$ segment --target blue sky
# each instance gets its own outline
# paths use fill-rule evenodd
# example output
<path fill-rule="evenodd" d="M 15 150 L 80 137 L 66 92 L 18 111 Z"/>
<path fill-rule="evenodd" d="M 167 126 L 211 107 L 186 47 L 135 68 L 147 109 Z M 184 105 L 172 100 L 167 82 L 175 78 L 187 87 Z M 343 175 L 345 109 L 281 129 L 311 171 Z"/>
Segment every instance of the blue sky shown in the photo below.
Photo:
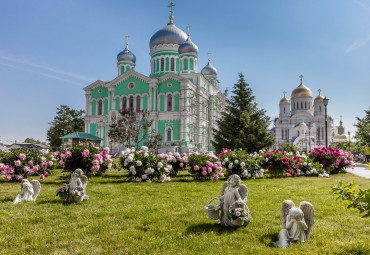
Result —
<path fill-rule="evenodd" d="M 323 95 L 329 98 L 328 113 L 335 119 L 335 125 L 339 125 L 339 119 L 342 114 L 345 128 L 354 135 L 356 116 L 363 117 L 370 104 L 370 0 L 265 0 L 257 1 L 245 0 L 223 1 L 175 0 L 174 19 L 176 26 L 186 31 L 186 25 L 190 24 L 191 40 L 199 46 L 198 71 L 207 64 L 207 52 L 212 51 L 211 62 L 218 70 L 218 77 L 222 89 L 230 89 L 237 81 L 239 72 L 243 72 L 255 95 L 260 108 L 264 108 L 272 119 L 278 115 L 278 105 L 285 89 L 289 95 L 299 84 L 299 75 L 304 74 L 303 83 L 312 90 L 314 98 L 318 94 L 317 90 L 321 89 Z M 130 34 L 129 47 L 137 58 L 135 71 L 148 75 L 150 71 L 149 40 L 154 33 L 168 23 L 170 0 L 122 0 L 118 1 L 70 0 L 62 1 L 40 0 L 36 1 L 18 0 L 2 0 L 0 11 L 0 139 L 23 141 L 27 136 L 45 141 L 48 128 L 56 113 L 56 108 L 63 104 L 76 109 L 85 109 L 85 98 L 83 88 L 98 79 L 109 81 L 117 76 L 116 56 L 124 47 L 126 34 Z"/>

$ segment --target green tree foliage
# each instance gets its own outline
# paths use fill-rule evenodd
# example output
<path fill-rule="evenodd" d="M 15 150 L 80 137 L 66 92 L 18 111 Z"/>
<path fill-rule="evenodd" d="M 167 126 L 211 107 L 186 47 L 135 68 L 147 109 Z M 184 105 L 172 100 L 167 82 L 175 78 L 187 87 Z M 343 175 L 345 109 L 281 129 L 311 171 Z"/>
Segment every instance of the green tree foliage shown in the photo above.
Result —
<path fill-rule="evenodd" d="M 370 144 L 370 108 L 369 106 L 369 110 L 365 110 L 365 117 L 361 118 L 357 117 L 356 116 L 357 122 L 354 126 L 358 128 L 357 129 L 355 133 L 355 138 L 360 142 L 362 146 L 365 146 L 366 144 Z"/>
<path fill-rule="evenodd" d="M 293 144 L 287 143 L 280 143 L 279 146 L 279 150 L 287 152 L 293 152 L 295 154 L 298 150 L 299 152 L 299 148 Z"/>
<path fill-rule="evenodd" d="M 60 137 L 61 137 L 70 133 L 77 132 L 84 132 L 84 116 L 83 118 L 84 110 L 78 110 L 72 109 L 68 106 L 64 105 L 60 105 L 57 111 L 56 115 L 51 123 L 49 123 L 51 126 L 47 132 L 47 139 L 50 143 L 50 146 L 55 149 L 60 147 L 62 143 Z"/>
<path fill-rule="evenodd" d="M 135 111 L 131 108 L 127 109 L 120 110 L 120 116 L 117 121 L 114 121 L 110 128 L 108 135 L 111 139 L 122 144 L 127 147 L 135 146 L 137 149 L 141 142 L 145 141 L 145 144 L 150 148 L 156 151 L 160 146 L 160 141 L 162 141 L 162 136 L 154 130 L 150 130 L 152 125 L 154 121 L 150 116 L 150 111 Z"/>
<path fill-rule="evenodd" d="M 354 181 L 351 182 L 351 183 L 344 186 L 343 185 L 342 181 L 339 181 L 338 183 L 331 188 L 331 192 L 339 199 L 345 200 L 347 204 L 347 208 L 354 208 L 358 209 L 361 213 L 366 213 L 361 217 L 370 217 L 370 189 L 364 189 L 366 190 L 359 189 L 359 185 L 355 186 Z"/>
<path fill-rule="evenodd" d="M 238 83 L 234 85 L 232 93 L 234 94 L 228 101 L 225 112 L 223 112 L 221 118 L 217 121 L 218 129 L 214 129 L 214 139 L 213 144 L 218 152 L 224 148 L 237 149 L 242 149 L 251 152 L 272 146 L 274 141 L 267 129 L 271 119 L 265 115 L 265 109 L 258 110 L 257 106 L 255 102 L 255 98 L 252 94 L 252 90 L 244 79 L 244 75 L 240 72 Z"/>

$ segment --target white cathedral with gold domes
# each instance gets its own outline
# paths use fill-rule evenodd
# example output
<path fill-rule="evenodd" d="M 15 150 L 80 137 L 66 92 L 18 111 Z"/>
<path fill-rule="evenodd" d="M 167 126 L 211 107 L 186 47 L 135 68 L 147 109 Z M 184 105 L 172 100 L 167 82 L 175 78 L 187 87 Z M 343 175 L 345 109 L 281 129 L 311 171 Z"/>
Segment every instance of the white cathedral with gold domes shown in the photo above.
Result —
<path fill-rule="evenodd" d="M 318 90 L 319 94 L 314 100 L 310 89 L 303 84 L 303 77 L 301 74 L 300 79 L 300 85 L 292 91 L 290 100 L 285 96 L 286 92 L 284 90 L 284 97 L 280 100 L 279 107 L 279 117 L 275 118 L 274 123 L 274 128 L 272 129 L 275 140 L 274 148 L 277 149 L 280 143 L 290 143 L 295 145 L 302 151 L 308 151 L 316 147 L 326 146 L 326 132 L 327 134 L 327 141 L 329 146 L 335 133 L 335 129 L 333 125 L 333 118 L 327 114 L 327 133 L 325 129 L 325 111 L 324 98 L 321 94 L 321 89 Z"/>
<path fill-rule="evenodd" d="M 212 129 L 216 127 L 216 121 L 220 116 L 225 107 L 226 99 L 218 86 L 217 71 L 208 58 L 208 63 L 199 74 L 198 70 L 198 47 L 190 40 L 189 25 L 187 34 L 173 24 L 172 8 L 174 4 L 170 2 L 171 12 L 169 23 L 152 36 L 149 43 L 151 72 L 148 76 L 135 71 L 136 57 L 128 48 L 128 41 L 125 49 L 117 55 L 117 66 L 118 76 L 111 81 L 106 82 L 98 80 L 84 88 L 86 100 L 85 132 L 98 136 L 103 139 L 101 146 L 109 146 L 114 152 L 122 149 L 120 144 L 114 142 L 108 137 L 109 127 L 118 117 L 120 109 L 132 108 L 136 110 L 147 110 L 151 112 L 151 118 L 155 119 L 151 128 L 162 135 L 163 139 L 162 151 L 170 151 L 187 152 L 193 148 L 213 150 L 211 142 L 213 138 Z M 140 145 L 146 145 L 144 140 Z"/>

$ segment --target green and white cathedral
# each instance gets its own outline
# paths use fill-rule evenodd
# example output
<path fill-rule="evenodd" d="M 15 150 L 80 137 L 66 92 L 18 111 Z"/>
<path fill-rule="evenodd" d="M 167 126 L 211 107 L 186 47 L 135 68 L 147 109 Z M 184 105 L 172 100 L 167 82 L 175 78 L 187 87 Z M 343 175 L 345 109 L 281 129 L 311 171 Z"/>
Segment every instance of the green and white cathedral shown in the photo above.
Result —
<path fill-rule="evenodd" d="M 135 71 L 136 57 L 128 48 L 128 41 L 125 49 L 117 55 L 117 66 L 118 76 L 111 81 L 106 82 L 98 80 L 84 88 L 86 100 L 85 132 L 95 135 L 103 139 L 101 145 L 110 147 L 113 152 L 117 152 L 123 149 L 121 145 L 111 141 L 108 135 L 110 124 L 118 118 L 120 109 L 132 108 L 136 110 L 147 110 L 151 112 L 151 118 L 155 119 L 151 128 L 160 133 L 163 138 L 161 152 L 168 151 L 186 153 L 194 149 L 214 150 L 211 143 L 213 138 L 212 129 L 217 127 L 216 121 L 224 110 L 226 102 L 225 95 L 220 91 L 217 78 L 217 71 L 208 58 L 208 64 L 198 73 L 198 47 L 190 40 L 189 29 L 187 34 L 173 24 L 172 8 L 173 4 L 171 2 L 171 11 L 170 22 L 152 36 L 149 43 L 151 60 L 150 59 L 151 72 L 149 76 L 139 73 Z"/>

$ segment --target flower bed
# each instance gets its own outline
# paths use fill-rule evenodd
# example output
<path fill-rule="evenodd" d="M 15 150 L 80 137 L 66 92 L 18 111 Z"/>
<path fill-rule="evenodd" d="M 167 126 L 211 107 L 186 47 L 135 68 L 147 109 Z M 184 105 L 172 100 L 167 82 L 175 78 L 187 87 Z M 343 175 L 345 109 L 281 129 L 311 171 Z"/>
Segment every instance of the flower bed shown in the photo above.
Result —
<path fill-rule="evenodd" d="M 310 158 L 312 158 L 313 162 L 316 162 L 323 165 L 323 168 L 331 174 L 334 174 L 345 171 L 343 170 L 350 167 L 354 168 L 356 166 L 355 165 L 353 161 L 353 154 L 350 152 L 346 152 L 346 151 L 329 147 L 330 148 L 321 147 L 323 148 L 315 148 L 314 150 L 310 151 Z"/>
<path fill-rule="evenodd" d="M 188 160 L 189 168 L 189 172 L 193 175 L 194 179 L 204 180 L 211 179 L 218 181 L 220 177 L 223 177 L 224 175 L 221 163 L 216 156 L 212 153 L 207 153 L 203 151 L 198 152 L 200 153 L 195 153 L 190 155 Z"/>
<path fill-rule="evenodd" d="M 166 160 L 168 164 L 172 166 L 172 170 L 170 173 L 170 175 L 176 176 L 179 170 L 184 170 L 186 167 L 188 162 L 188 158 L 186 154 L 184 153 L 181 155 L 178 153 L 177 152 L 173 154 L 174 153 L 169 152 L 168 154 L 163 153 L 159 154 L 158 155 L 159 158 L 164 159 Z"/>
<path fill-rule="evenodd" d="M 34 175 L 38 175 L 41 180 L 49 176 L 50 170 L 52 170 L 54 164 L 49 154 L 43 154 L 37 151 L 29 151 L 22 149 L 14 149 L 7 152 L 1 152 L 0 157 L 0 167 L 1 175 L 3 175 L 5 180 L 21 181 L 22 179 L 27 178 Z"/>
<path fill-rule="evenodd" d="M 169 176 L 172 166 L 167 164 L 166 160 L 158 157 L 155 154 L 149 153 L 148 148 L 142 145 L 141 150 L 138 151 L 133 148 L 129 149 L 129 148 L 122 152 L 122 155 L 120 159 L 121 166 L 129 170 L 129 177 L 132 181 L 141 182 L 151 182 L 155 178 L 161 182 L 166 182 L 172 180 Z"/>

